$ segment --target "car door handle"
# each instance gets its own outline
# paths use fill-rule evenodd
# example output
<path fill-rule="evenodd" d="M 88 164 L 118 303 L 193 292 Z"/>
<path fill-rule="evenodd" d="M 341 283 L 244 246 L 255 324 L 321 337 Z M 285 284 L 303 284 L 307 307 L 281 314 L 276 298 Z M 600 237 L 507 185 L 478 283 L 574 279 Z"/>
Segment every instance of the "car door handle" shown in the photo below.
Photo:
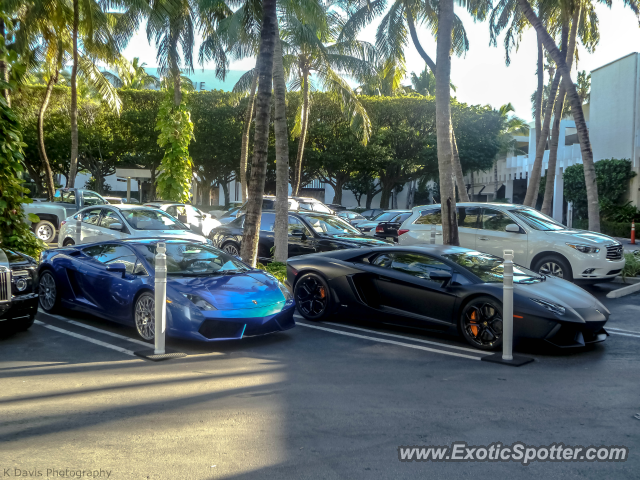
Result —
<path fill-rule="evenodd" d="M 387 277 L 379 276 L 379 280 L 387 282 L 392 282 L 392 279 Z"/>
<path fill-rule="evenodd" d="M 483 240 L 484 241 L 489 240 L 489 238 L 485 237 L 479 237 L 479 240 Z"/>

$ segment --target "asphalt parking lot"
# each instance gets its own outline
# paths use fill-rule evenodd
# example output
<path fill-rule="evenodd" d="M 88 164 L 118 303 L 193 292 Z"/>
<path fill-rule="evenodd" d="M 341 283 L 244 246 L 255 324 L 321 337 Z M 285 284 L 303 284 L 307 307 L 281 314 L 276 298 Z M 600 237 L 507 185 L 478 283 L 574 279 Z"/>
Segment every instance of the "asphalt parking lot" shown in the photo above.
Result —
<path fill-rule="evenodd" d="M 482 355 L 451 334 L 417 333 L 397 328 L 372 326 L 363 319 L 336 318 L 332 323 L 313 324 L 298 318 L 298 327 L 281 334 L 207 345 L 169 340 L 168 345 L 190 355 L 182 359 L 155 363 L 135 357 L 134 352 L 145 347 L 132 329 L 87 316 L 52 316 L 41 313 L 30 331 L 0 338 L 0 477 L 30 477 L 42 472 L 41 478 L 71 478 L 79 471 L 99 472 L 100 478 L 126 479 L 305 478 L 342 479 L 377 478 L 579 478 L 616 479 L 637 478 L 640 465 L 640 421 L 633 416 L 640 412 L 640 293 L 611 301 L 604 296 L 610 286 L 588 288 L 612 311 L 607 342 L 584 350 L 560 351 L 529 343 L 517 345 L 517 352 L 536 358 L 534 363 L 518 368 L 478 361 Z M 628 461 L 619 463 L 499 463 L 399 462 L 397 446 L 445 445 L 461 440 L 471 445 L 510 444 L 519 440 L 528 445 L 613 445 L 629 447 Z"/>

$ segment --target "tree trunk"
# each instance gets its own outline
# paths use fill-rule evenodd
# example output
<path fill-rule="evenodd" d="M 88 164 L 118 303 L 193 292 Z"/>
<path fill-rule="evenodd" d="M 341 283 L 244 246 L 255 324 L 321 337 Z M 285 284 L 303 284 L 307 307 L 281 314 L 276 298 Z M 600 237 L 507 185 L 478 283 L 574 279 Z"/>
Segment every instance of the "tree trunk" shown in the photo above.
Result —
<path fill-rule="evenodd" d="M 292 186 L 292 195 L 295 196 L 299 195 L 302 170 L 302 163 L 308 125 L 309 95 L 309 88 L 308 84 L 309 80 L 309 71 L 305 68 L 303 71 L 303 102 L 301 131 L 294 173 L 294 180 Z"/>
<path fill-rule="evenodd" d="M 443 245 L 459 245 L 455 201 L 455 192 L 453 180 L 452 163 L 453 153 L 450 96 L 450 83 L 452 34 L 454 15 L 453 0 L 441 0 L 438 15 L 438 30 L 436 63 L 438 67 L 435 72 L 436 82 L 436 114 L 437 146 L 440 186 L 442 225 Z"/>
<path fill-rule="evenodd" d="M 252 80 L 251 88 L 247 108 L 245 114 L 245 118 L 243 128 L 240 165 L 240 177 L 242 201 L 244 203 L 247 199 L 247 172 L 248 150 L 250 135 L 251 124 L 253 115 L 253 111 L 258 78 L 256 70 L 254 68 L 254 76 Z"/>
<path fill-rule="evenodd" d="M 333 204 L 340 205 L 342 204 L 342 196 L 344 183 L 340 180 L 336 180 L 334 188 L 334 196 L 332 202 Z"/>
<path fill-rule="evenodd" d="M 275 34 L 277 20 L 276 15 L 276 0 L 263 0 L 263 18 L 259 51 L 258 69 L 258 92 L 256 102 L 256 123 L 254 139 L 254 148 L 247 208 L 241 252 L 242 260 L 255 268 L 256 262 L 261 216 L 266 174 L 269 135 L 272 86 L 272 80 Z"/>
<path fill-rule="evenodd" d="M 537 201 L 540 182 L 542 171 L 542 166 L 546 143 L 549 133 L 553 110 L 561 77 L 560 72 L 556 71 L 551 87 L 547 104 L 544 120 L 541 132 L 541 137 L 536 139 L 536 154 L 524 202 L 525 205 L 535 208 Z M 561 42 L 562 42 L 563 55 L 566 55 L 569 27 L 568 22 L 564 22 L 562 26 Z"/>
<path fill-rule="evenodd" d="M 71 74 L 71 109 L 70 113 L 71 121 L 71 152 L 69 174 L 67 182 L 67 187 L 74 188 L 78 167 L 78 127 L 77 118 L 78 114 L 77 97 L 77 82 L 78 60 L 78 40 L 79 18 L 79 0 L 73 0 L 73 31 L 72 35 L 73 49 L 73 62 Z"/>
<path fill-rule="evenodd" d="M 554 118 L 549 149 L 550 152 L 547 171 L 544 197 L 541 211 L 547 215 L 551 215 L 553 202 L 558 148 L 560 129 L 560 123 L 562 116 L 566 93 L 564 85 L 561 85 L 554 108 Z M 572 28 L 567 48 L 566 59 L 567 65 L 571 70 L 576 45 L 577 31 L 581 13 L 581 7 L 579 4 L 573 14 L 572 23 Z"/>
<path fill-rule="evenodd" d="M 45 174 L 45 182 L 47 186 L 47 196 L 49 201 L 53 201 L 55 191 L 55 187 L 52 170 L 47 156 L 44 141 L 44 133 L 43 129 L 44 121 L 44 116 L 49 103 L 53 86 L 58 82 L 58 68 L 56 67 L 53 74 L 49 80 L 45 91 L 45 95 L 38 114 L 38 149 L 40 158 Z"/>
<path fill-rule="evenodd" d="M 0 60 L 0 79 L 8 83 L 9 77 L 9 70 L 8 66 L 6 62 Z M 3 89 L 2 94 L 6 101 L 8 107 L 11 108 L 11 102 L 10 93 L 8 89 Z M 6 31 L 4 19 L 0 19 L 0 34 L 2 38 L 6 41 Z"/>
<path fill-rule="evenodd" d="M 391 198 L 392 194 L 393 187 L 391 186 L 393 182 L 387 181 L 383 182 L 381 178 L 382 186 L 381 190 L 380 209 L 389 209 L 389 202 Z"/>
<path fill-rule="evenodd" d="M 275 105 L 274 128 L 276 152 L 276 200 L 275 204 L 276 216 L 274 230 L 274 244 L 275 248 L 274 261 L 285 263 L 288 257 L 288 194 L 289 172 L 289 158 L 288 131 L 286 115 L 286 89 L 283 62 L 283 55 L 277 23 L 274 34 L 275 41 L 273 67 L 274 101 Z"/>
<path fill-rule="evenodd" d="M 563 56 L 531 7 L 527 0 L 518 0 L 518 3 L 526 17 L 542 38 L 543 44 L 555 62 L 562 76 L 562 81 L 571 104 L 572 113 L 575 122 L 581 149 L 587 193 L 589 224 L 589 230 L 600 232 L 600 222 L 598 194 L 592 149 L 590 143 L 589 134 L 582 107 L 582 102 L 570 74 L 570 70 Z"/>
<path fill-rule="evenodd" d="M 537 34 L 538 59 L 537 60 L 537 79 L 538 83 L 536 95 L 535 108 L 535 122 L 536 142 L 540 141 L 542 125 L 541 123 L 543 94 L 544 86 L 544 62 L 543 47 L 540 35 Z"/>
<path fill-rule="evenodd" d="M 452 140 L 453 156 L 452 154 L 453 170 L 455 176 L 460 198 L 462 202 L 470 202 L 464 182 L 463 173 L 461 166 L 455 137 L 455 133 L 452 128 Z M 434 75 L 436 75 L 436 65 L 430 57 L 422 47 L 416 32 L 415 23 L 411 11 L 407 9 L 407 20 L 412 40 L 416 49 Z"/>

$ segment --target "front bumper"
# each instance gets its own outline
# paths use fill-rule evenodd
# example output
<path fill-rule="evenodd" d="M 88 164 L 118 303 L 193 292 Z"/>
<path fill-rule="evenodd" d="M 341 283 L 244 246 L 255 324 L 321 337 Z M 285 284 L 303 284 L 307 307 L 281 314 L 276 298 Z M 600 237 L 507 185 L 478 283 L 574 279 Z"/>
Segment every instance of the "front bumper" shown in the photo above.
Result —
<path fill-rule="evenodd" d="M 0 305 L 0 322 L 15 320 L 19 321 L 28 319 L 32 316 L 36 314 L 38 307 L 38 294 L 35 293 L 13 296 L 11 302 Z"/>
<path fill-rule="evenodd" d="M 592 259 L 585 259 L 572 266 L 574 280 L 586 280 L 609 279 L 614 278 L 620 274 L 626 263 L 624 257 L 621 259 L 612 261 L 600 258 Z"/>

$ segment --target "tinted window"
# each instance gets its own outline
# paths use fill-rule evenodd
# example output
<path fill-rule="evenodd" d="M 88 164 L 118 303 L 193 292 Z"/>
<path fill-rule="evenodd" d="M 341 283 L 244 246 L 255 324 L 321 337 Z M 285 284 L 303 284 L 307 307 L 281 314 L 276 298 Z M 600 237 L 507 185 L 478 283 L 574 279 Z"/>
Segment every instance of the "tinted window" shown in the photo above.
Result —
<path fill-rule="evenodd" d="M 372 221 L 383 222 L 390 221 L 397 216 L 398 216 L 398 212 L 382 212 L 373 218 Z"/>
<path fill-rule="evenodd" d="M 536 210 L 530 209 L 518 209 L 509 211 L 518 218 L 524 221 L 528 225 L 536 230 L 549 231 L 564 230 L 566 227 L 552 218 L 547 216 Z"/>
<path fill-rule="evenodd" d="M 263 231 L 273 232 L 274 230 L 275 218 L 275 214 L 273 213 L 263 213 L 261 217 L 260 230 Z"/>
<path fill-rule="evenodd" d="M 123 222 L 121 220 L 116 213 L 110 210 L 106 211 L 106 209 L 102 218 L 100 221 L 100 226 L 105 228 L 109 228 L 113 223 L 119 223 Z"/>
<path fill-rule="evenodd" d="M 486 283 L 502 283 L 504 268 L 503 259 L 492 255 L 474 251 L 462 252 L 464 253 L 449 254 L 443 255 L 448 259 L 467 269 Z M 525 268 L 515 264 L 513 268 L 514 283 L 536 283 L 540 281 L 544 278 Z"/>
<path fill-rule="evenodd" d="M 298 218 L 289 215 L 288 222 L 288 233 L 291 234 L 295 232 L 303 232 L 306 236 L 311 235 L 307 228 Z"/>
<path fill-rule="evenodd" d="M 458 227 L 479 228 L 479 221 L 481 214 L 481 207 L 457 207 Z"/>
<path fill-rule="evenodd" d="M 347 234 L 354 234 L 361 235 L 360 231 L 355 228 L 341 218 L 334 216 L 317 215 L 305 214 L 304 217 L 311 226 L 317 233 L 322 234 L 324 233 L 332 235 Z"/>
<path fill-rule="evenodd" d="M 412 215 L 412 213 L 405 213 L 398 215 L 394 218 L 390 222 L 401 223 L 403 222 Z"/>
<path fill-rule="evenodd" d="M 91 225 L 98 225 L 100 217 L 102 210 L 100 209 L 89 209 L 81 213 L 82 217 L 82 222 Z"/>
<path fill-rule="evenodd" d="M 434 258 L 426 255 L 409 253 L 391 253 L 389 254 L 382 254 L 374 259 L 373 264 L 381 267 L 388 268 L 414 276 L 426 280 L 430 280 L 430 273 L 436 271 L 444 271 L 453 272 L 449 266 Z"/>
<path fill-rule="evenodd" d="M 166 211 L 168 214 L 174 216 L 172 217 L 177 217 L 178 213 L 177 212 L 177 207 L 175 206 L 171 206 L 167 208 Z"/>
<path fill-rule="evenodd" d="M 133 251 L 126 246 L 114 244 L 105 244 L 103 245 L 97 245 L 83 249 L 83 253 L 92 258 L 104 264 L 120 263 L 124 264 L 128 273 L 133 273 L 134 271 L 137 258 Z"/>
<path fill-rule="evenodd" d="M 247 266 L 232 256 L 218 249 L 200 244 L 184 243 L 170 243 L 166 244 L 167 268 L 168 275 L 200 276 L 207 276 L 226 273 L 240 273 L 250 270 Z M 143 255 L 153 269 L 155 265 L 156 245 L 145 245 L 138 248 Z"/>
<path fill-rule="evenodd" d="M 438 209 L 431 210 L 421 211 L 421 216 L 413 224 L 426 224 L 441 225 L 442 223 L 441 211 L 442 210 Z"/>
<path fill-rule="evenodd" d="M 136 230 L 185 230 L 185 227 L 181 224 L 177 222 L 170 216 L 164 212 L 159 210 L 135 209 L 123 211 L 123 214 L 127 222 Z"/>
<path fill-rule="evenodd" d="M 71 190 L 57 190 L 54 195 L 54 202 L 65 203 L 75 204 L 76 202 L 75 191 Z"/>
<path fill-rule="evenodd" d="M 513 224 L 514 222 L 509 216 L 502 212 L 497 210 L 484 208 L 482 215 L 482 228 L 486 230 L 497 231 L 505 231 L 505 227 L 510 224 Z"/>
<path fill-rule="evenodd" d="M 374 210 L 367 210 L 362 213 L 362 215 L 363 217 L 368 218 L 372 215 L 373 211 Z"/>

